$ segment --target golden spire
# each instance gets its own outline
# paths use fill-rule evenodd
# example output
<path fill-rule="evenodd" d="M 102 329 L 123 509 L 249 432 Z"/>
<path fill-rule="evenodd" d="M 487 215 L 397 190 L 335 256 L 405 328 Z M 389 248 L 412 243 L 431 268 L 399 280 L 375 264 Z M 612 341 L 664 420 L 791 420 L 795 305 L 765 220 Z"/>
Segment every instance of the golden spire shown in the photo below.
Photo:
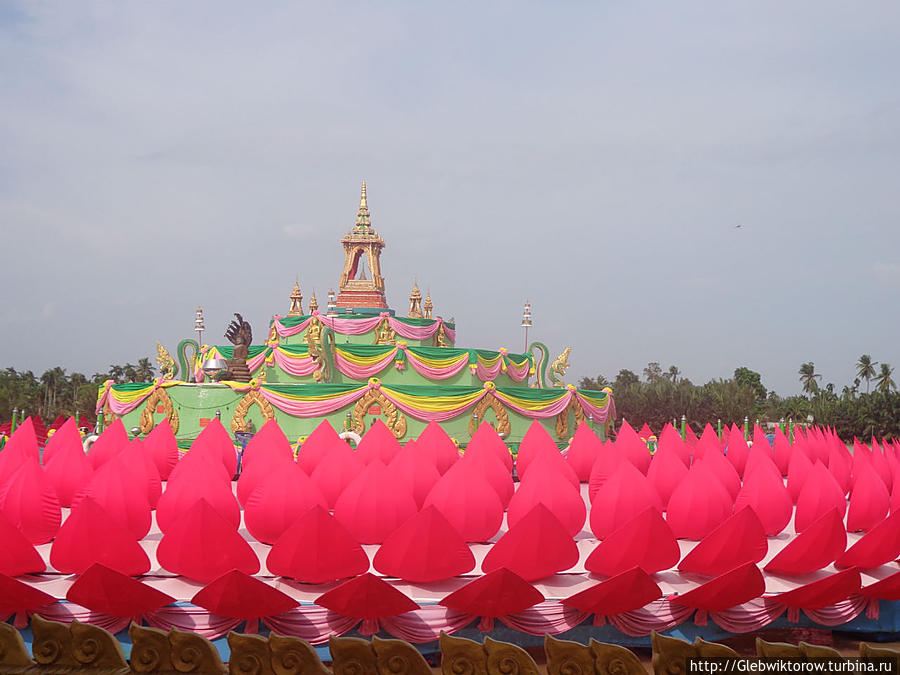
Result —
<path fill-rule="evenodd" d="M 302 293 L 299 284 L 299 280 L 296 280 L 290 296 L 291 305 L 287 316 L 299 316 L 303 314 L 302 305 Z"/>
<path fill-rule="evenodd" d="M 318 310 L 318 303 L 316 297 L 315 290 L 313 290 L 309 303 L 309 313 L 312 314 Z"/>
<path fill-rule="evenodd" d="M 357 215 L 356 228 L 370 228 L 370 213 L 367 205 L 366 184 L 363 180 L 361 188 L 361 193 L 360 202 Z"/>
<path fill-rule="evenodd" d="M 430 294 L 430 288 L 423 304 L 423 318 L 430 319 L 432 318 L 433 307 L 433 303 Z"/>
<path fill-rule="evenodd" d="M 414 282 L 413 288 L 409 298 L 410 302 L 410 306 L 408 316 L 410 318 L 423 318 L 421 304 L 422 296 L 417 283 Z"/>

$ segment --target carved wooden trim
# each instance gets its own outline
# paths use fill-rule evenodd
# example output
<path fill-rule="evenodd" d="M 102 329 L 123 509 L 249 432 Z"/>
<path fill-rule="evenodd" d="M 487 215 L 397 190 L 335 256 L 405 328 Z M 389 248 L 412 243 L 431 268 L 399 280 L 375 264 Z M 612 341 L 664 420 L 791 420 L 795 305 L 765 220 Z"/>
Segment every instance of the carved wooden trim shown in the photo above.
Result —
<path fill-rule="evenodd" d="M 115 675 L 142 673 L 169 675 L 188 673 L 222 675 L 226 673 L 288 675 L 432 675 L 431 668 L 414 645 L 396 639 L 333 637 L 329 640 L 334 669 L 325 668 L 311 644 L 296 637 L 227 634 L 232 657 L 226 667 L 214 645 L 204 637 L 175 629 L 167 631 L 131 624 L 129 631 L 132 642 L 130 663 L 124 659 L 121 646 L 114 636 L 99 627 L 74 621 L 69 625 L 32 616 L 31 625 L 34 638 L 31 655 L 20 634 L 12 625 L 0 621 L 0 673 Z M 522 647 L 486 638 L 483 643 L 440 633 L 441 675 L 540 675 L 534 660 Z M 625 647 L 601 643 L 593 639 L 586 645 L 545 636 L 546 675 L 643 675 L 646 671 L 638 656 Z M 696 638 L 693 643 L 652 633 L 652 665 L 655 675 L 683 675 L 687 657 L 735 657 L 737 652 L 724 645 Z M 799 659 L 842 656 L 832 647 L 807 644 L 772 643 L 757 639 L 757 655 Z M 898 651 L 861 643 L 858 651 L 862 657 L 900 658 Z"/>
<path fill-rule="evenodd" d="M 508 413 L 506 409 L 500 401 L 492 393 L 488 392 L 474 407 L 469 421 L 468 428 L 470 436 L 474 435 L 477 429 L 475 421 L 477 415 L 479 420 L 483 421 L 485 412 L 489 409 L 493 410 L 497 419 L 496 430 L 498 434 L 509 435 L 511 428 Z"/>
<path fill-rule="evenodd" d="M 572 396 L 566 408 L 556 416 L 556 434 L 558 439 L 563 440 L 569 438 L 569 427 L 568 418 L 570 410 L 574 413 L 576 424 L 586 422 L 586 418 L 582 407 L 576 396 Z"/>
<path fill-rule="evenodd" d="M 102 408 L 103 422 L 104 429 L 111 425 L 118 417 L 112 412 L 108 399 Z"/>
<path fill-rule="evenodd" d="M 365 431 L 365 425 L 364 416 L 371 405 L 376 404 L 380 405 L 382 409 L 382 414 L 386 419 L 386 425 L 397 439 L 403 438 L 407 430 L 407 422 L 403 413 L 378 389 L 370 389 L 363 397 L 356 402 L 353 412 L 353 431 L 362 436 Z"/>
<path fill-rule="evenodd" d="M 34 665 L 21 634 L 10 624 L 0 621 L 0 672 L 16 672 L 20 669 L 24 672 Z"/>
<path fill-rule="evenodd" d="M 80 672 L 100 672 L 114 674 L 129 673 L 130 669 L 126 661 L 120 644 L 112 634 L 98 627 L 74 621 L 69 625 L 43 619 L 38 615 L 34 615 L 30 623 L 34 637 L 32 648 L 34 661 L 39 665 L 55 672 L 69 670 Z"/>
<path fill-rule="evenodd" d="M 164 406 L 165 414 L 172 429 L 173 433 L 177 433 L 179 426 L 179 417 L 167 392 L 163 387 L 158 387 L 149 396 L 140 417 L 140 429 L 142 434 L 146 434 L 150 433 L 155 425 L 154 418 L 155 406 L 161 402 Z"/>
<path fill-rule="evenodd" d="M 273 408 L 258 390 L 252 390 L 243 397 L 236 407 L 231 422 L 231 428 L 233 432 L 243 432 L 247 430 L 246 416 L 253 403 L 258 405 L 266 421 L 273 419 L 275 415 Z"/>

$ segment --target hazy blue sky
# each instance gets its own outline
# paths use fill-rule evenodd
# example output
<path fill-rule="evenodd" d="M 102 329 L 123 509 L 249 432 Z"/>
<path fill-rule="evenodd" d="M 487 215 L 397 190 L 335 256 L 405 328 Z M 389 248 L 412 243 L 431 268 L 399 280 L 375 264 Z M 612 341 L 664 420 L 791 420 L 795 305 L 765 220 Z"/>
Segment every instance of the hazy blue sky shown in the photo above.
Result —
<path fill-rule="evenodd" d="M 555 353 L 572 344 L 570 378 L 673 363 L 695 382 L 730 376 L 737 365 L 759 370 L 768 389 L 796 393 L 800 363 L 813 360 L 825 383 L 848 384 L 860 353 L 900 367 L 900 3 L 835 1 L 444 3 L 115 2 L 3 2 L 0 6 L 0 207 L 4 311 L 0 365 L 37 371 L 59 364 L 88 373 L 154 354 L 157 339 L 170 348 L 191 332 L 194 309 L 201 303 L 208 319 L 205 341 L 217 343 L 234 310 L 250 318 L 259 339 L 271 314 L 285 312 L 296 274 L 307 299 L 314 287 L 321 303 L 339 276 L 344 256 L 338 241 L 354 222 L 360 180 L 367 179 L 373 223 L 388 243 L 382 259 L 390 303 L 404 314 L 414 276 L 433 296 L 436 313 L 457 318 L 459 346 L 522 349 L 521 310 L 526 297 L 534 304 L 533 338 L 545 341 Z"/>

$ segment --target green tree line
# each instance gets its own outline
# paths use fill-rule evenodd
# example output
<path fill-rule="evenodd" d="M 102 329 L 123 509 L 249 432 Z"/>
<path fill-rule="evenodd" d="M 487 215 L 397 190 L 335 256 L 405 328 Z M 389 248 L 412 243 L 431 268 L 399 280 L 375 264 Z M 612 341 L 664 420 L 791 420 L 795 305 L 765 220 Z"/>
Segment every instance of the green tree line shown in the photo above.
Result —
<path fill-rule="evenodd" d="M 857 378 L 838 392 L 833 384 L 820 385 L 821 375 L 817 373 L 813 362 L 802 363 L 798 370 L 798 378 L 806 395 L 782 397 L 764 387 L 759 373 L 743 366 L 736 368 L 732 378 L 715 380 L 695 386 L 675 365 L 664 371 L 658 362 L 651 362 L 642 370 L 643 379 L 632 370 L 622 369 L 611 382 L 602 375 L 582 378 L 578 386 L 584 389 L 601 389 L 606 386 L 612 386 L 619 420 L 626 419 L 633 426 L 648 423 L 654 430 L 683 416 L 698 433 L 706 423 L 743 424 L 745 416 L 752 423 L 779 423 L 782 419 L 835 427 L 842 439 L 881 437 L 900 438 L 900 394 L 892 377 L 893 369 L 889 364 L 874 362 L 869 355 L 862 355 L 856 365 Z M 865 381 L 865 391 L 860 390 Z"/>
<path fill-rule="evenodd" d="M 99 386 L 109 378 L 119 382 L 151 382 L 156 375 L 156 369 L 149 358 L 140 358 L 136 364 L 111 365 L 107 372 L 94 374 L 90 378 L 79 372 L 67 373 L 63 367 L 53 367 L 37 377 L 31 370 L 19 371 L 10 367 L 0 371 L 0 421 L 10 420 L 13 408 L 30 415 L 39 414 L 45 422 L 51 421 L 59 415 L 72 416 L 76 411 L 93 419 Z"/>

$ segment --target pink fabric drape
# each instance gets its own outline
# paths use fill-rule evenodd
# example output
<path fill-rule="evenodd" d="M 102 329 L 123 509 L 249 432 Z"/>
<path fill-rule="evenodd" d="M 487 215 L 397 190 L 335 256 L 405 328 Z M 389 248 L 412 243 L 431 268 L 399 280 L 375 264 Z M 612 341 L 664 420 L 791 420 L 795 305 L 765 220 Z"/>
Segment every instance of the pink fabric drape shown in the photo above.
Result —
<path fill-rule="evenodd" d="M 72 603 L 56 603 L 47 606 L 33 613 L 29 612 L 28 615 L 37 614 L 45 619 L 69 624 L 74 620 L 84 623 L 88 623 L 104 629 L 114 634 L 128 627 L 132 619 L 129 617 L 121 618 L 99 613 Z"/>
<path fill-rule="evenodd" d="M 379 361 L 367 366 L 359 366 L 351 362 L 342 356 L 339 349 L 335 350 L 334 355 L 335 365 L 340 372 L 348 377 L 360 380 L 364 380 L 374 376 L 389 366 L 396 356 L 399 348 L 386 353 Z"/>
<path fill-rule="evenodd" d="M 433 641 L 439 639 L 441 631 L 452 633 L 460 630 L 474 621 L 477 617 L 439 606 L 433 605 L 392 617 L 383 618 L 379 620 L 381 627 L 395 637 L 414 643 L 421 643 Z"/>
<path fill-rule="evenodd" d="M 417 610 L 368 622 L 363 627 L 359 618 L 347 617 L 316 605 L 303 605 L 276 616 L 264 617 L 262 623 L 280 634 L 297 636 L 313 644 L 325 644 L 329 637 L 343 635 L 360 625 L 360 632 L 382 629 L 396 637 L 414 643 L 423 643 L 438 639 L 441 631 L 453 633 L 471 624 L 479 617 L 435 605 L 426 605 Z M 236 628 L 242 620 L 215 615 L 203 608 L 191 605 L 170 605 L 138 617 L 120 618 L 98 613 L 71 603 L 56 603 L 34 612 L 47 619 L 68 623 L 74 620 L 98 626 L 115 633 L 125 629 L 133 619 L 164 630 L 176 628 L 195 632 L 209 639 L 215 639 Z M 596 616 L 593 624 L 601 625 L 606 621 L 624 634 L 634 637 L 648 636 L 653 630 L 665 631 L 691 619 L 696 610 L 675 604 L 664 597 L 640 609 L 604 617 Z M 545 601 L 518 613 L 498 618 L 510 628 L 533 635 L 562 633 L 584 623 L 591 615 L 556 601 Z M 774 599 L 763 597 L 720 612 L 697 612 L 694 621 L 699 625 L 706 625 L 707 618 L 731 633 L 745 633 L 764 628 L 784 614 L 786 608 Z M 801 610 L 815 623 L 827 626 L 838 626 L 853 620 L 868 607 L 869 599 L 861 595 L 855 595 L 832 606 L 816 610 Z M 479 623 L 481 630 L 490 630 L 492 622 Z M 24 623 L 25 615 L 17 618 L 17 624 Z"/>
<path fill-rule="evenodd" d="M 455 342 L 455 330 L 451 329 L 444 323 L 442 319 L 438 319 L 432 324 L 428 326 L 413 326 L 405 324 L 393 317 L 389 317 L 389 324 L 391 329 L 404 338 L 416 340 L 425 340 L 431 338 L 439 332 L 441 326 L 443 325 L 445 334 L 451 342 Z"/>
<path fill-rule="evenodd" d="M 280 634 L 299 637 L 313 644 L 322 644 L 327 642 L 330 636 L 339 636 L 351 631 L 361 620 L 357 618 L 346 617 L 324 608 L 318 607 L 305 606 L 299 607 L 275 617 L 265 617 L 262 622 L 272 630 Z"/>
<path fill-rule="evenodd" d="M 758 630 L 779 618 L 785 611 L 785 606 L 770 598 L 761 597 L 750 601 L 740 606 L 717 612 L 712 612 L 708 615 L 719 626 L 732 633 L 744 633 Z"/>
<path fill-rule="evenodd" d="M 366 386 L 343 395 L 322 401 L 304 402 L 282 396 L 264 388 L 260 389 L 262 396 L 275 407 L 291 415 L 301 417 L 310 417 L 329 414 L 359 399 L 369 390 Z"/>
<path fill-rule="evenodd" d="M 433 337 L 443 325 L 445 334 L 451 342 L 455 342 L 456 336 L 456 330 L 452 329 L 439 318 L 430 325 L 424 326 L 412 326 L 404 323 L 384 312 L 376 317 L 364 319 L 350 319 L 324 315 L 317 311 L 307 319 L 296 326 L 288 327 L 281 323 L 282 316 L 275 316 L 274 323 L 278 337 L 288 337 L 302 332 L 307 328 L 313 316 L 318 317 L 323 324 L 337 333 L 344 335 L 360 335 L 375 329 L 383 318 L 387 318 L 391 329 L 404 338 L 418 340 L 425 340 Z"/>
<path fill-rule="evenodd" d="M 819 609 L 803 609 L 802 611 L 813 621 L 822 625 L 831 626 L 841 625 L 852 620 L 865 610 L 867 605 L 868 599 L 864 596 L 856 594 L 831 606 Z"/>
<path fill-rule="evenodd" d="M 417 419 L 432 422 L 442 422 L 453 418 L 477 404 L 485 394 L 487 390 L 478 397 L 466 404 L 446 411 L 423 411 L 412 408 L 401 401 L 391 396 L 389 392 L 382 388 L 382 394 L 404 412 Z"/>
<path fill-rule="evenodd" d="M 286 372 L 292 375 L 300 377 L 312 374 L 317 370 L 318 366 L 311 357 L 307 356 L 303 357 L 296 357 L 290 356 L 278 348 L 274 348 L 273 355 L 275 363 Z"/>
<path fill-rule="evenodd" d="M 140 398 L 128 403 L 123 403 L 116 400 L 114 396 L 110 395 L 109 387 L 98 401 L 95 412 L 98 414 L 103 410 L 104 403 L 108 403 L 110 411 L 117 415 L 124 415 L 136 409 L 144 402 L 145 398 Z"/>
<path fill-rule="evenodd" d="M 463 358 L 456 364 L 441 368 L 430 367 L 420 360 L 412 353 L 407 351 L 406 353 L 407 359 L 414 370 L 420 374 L 432 380 L 446 379 L 454 376 L 466 368 L 468 364 L 467 359 Z"/>
<path fill-rule="evenodd" d="M 522 366 L 516 366 L 511 360 L 506 357 L 504 357 L 507 367 L 507 375 L 515 382 L 519 382 L 528 377 L 531 368 L 531 364 L 530 360 L 526 360 Z"/>
<path fill-rule="evenodd" d="M 693 609 L 672 603 L 668 599 L 664 598 L 647 605 L 643 608 L 612 616 L 606 617 L 610 624 L 625 634 L 634 637 L 640 637 L 648 635 L 654 630 L 661 631 L 672 628 L 689 619 L 694 612 Z"/>
<path fill-rule="evenodd" d="M 571 399 L 573 394 L 572 390 L 566 391 L 558 401 L 539 411 L 530 410 L 519 406 L 498 390 L 494 390 L 495 396 L 511 409 L 524 416 L 531 418 L 546 418 L 553 417 L 565 410 Z"/>
<path fill-rule="evenodd" d="M 590 415 L 594 422 L 602 424 L 606 422 L 611 415 L 614 420 L 616 416 L 616 411 L 614 402 L 611 397 L 607 399 L 609 403 L 604 407 L 599 407 L 592 404 L 584 397 L 580 393 L 575 394 L 585 413 Z"/>
<path fill-rule="evenodd" d="M 135 400 L 127 403 L 117 401 L 111 394 L 111 384 L 107 384 L 103 394 L 99 397 L 95 411 L 98 415 L 102 411 L 104 404 L 108 402 L 111 413 L 121 416 L 127 414 L 142 405 L 148 396 L 159 387 L 158 385 L 149 390 L 147 396 Z"/>
<path fill-rule="evenodd" d="M 271 347 L 268 347 L 256 356 L 247 360 L 247 364 L 248 368 L 251 373 L 255 372 L 264 363 L 271 352 Z"/>
<path fill-rule="evenodd" d="M 238 619 L 218 616 L 201 607 L 191 606 L 174 606 L 170 605 L 148 613 L 143 617 L 150 626 L 164 630 L 168 630 L 174 627 L 180 630 L 191 631 L 209 639 L 215 639 L 233 630 L 242 622 Z"/>
<path fill-rule="evenodd" d="M 502 368 L 502 359 L 497 361 L 497 363 L 490 367 L 483 366 L 481 359 L 479 357 L 475 372 L 475 373 L 482 382 L 495 380 L 500 373 Z"/>
<path fill-rule="evenodd" d="M 501 621 L 513 629 L 533 635 L 558 634 L 574 628 L 586 620 L 589 614 L 554 601 L 538 603 L 539 604 L 515 614 L 499 617 Z"/>

